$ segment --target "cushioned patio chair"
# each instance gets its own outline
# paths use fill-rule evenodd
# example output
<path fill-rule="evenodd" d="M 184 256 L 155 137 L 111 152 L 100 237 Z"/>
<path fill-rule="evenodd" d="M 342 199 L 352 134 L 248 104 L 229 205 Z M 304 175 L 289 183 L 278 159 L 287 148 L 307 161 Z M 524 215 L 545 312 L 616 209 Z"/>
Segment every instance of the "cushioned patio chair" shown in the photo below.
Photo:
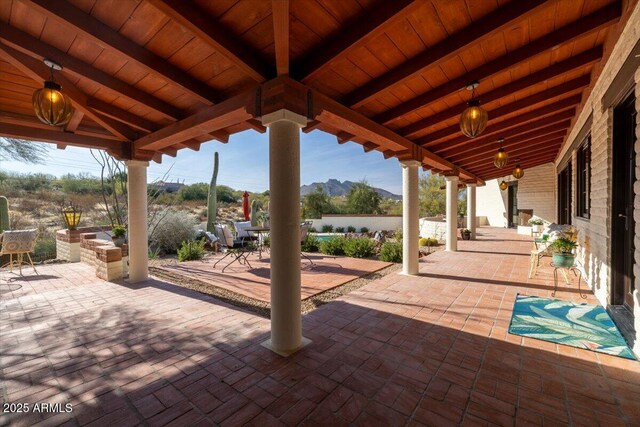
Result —
<path fill-rule="evenodd" d="M 237 261 L 242 264 L 245 264 L 252 268 L 248 260 L 247 255 L 252 252 L 253 244 L 250 240 L 240 239 L 235 238 L 229 229 L 226 225 L 215 225 L 215 232 L 216 236 L 219 240 L 218 241 L 225 250 L 225 255 L 215 263 L 213 267 L 215 268 L 220 262 L 228 257 L 233 259 L 222 268 L 222 273 L 231 264 Z"/>
<path fill-rule="evenodd" d="M 22 264 L 28 264 L 24 260 L 24 255 L 26 255 L 29 264 L 33 269 L 36 274 L 38 274 L 36 269 L 30 256 L 30 253 L 34 251 L 37 237 L 37 230 L 33 229 L 34 230 L 26 230 L 6 231 L 2 234 L 0 234 L 0 256 L 5 255 L 9 255 L 10 260 L 8 264 L 10 271 L 13 272 L 13 267 L 16 266 L 19 268 L 20 275 L 22 275 Z"/>

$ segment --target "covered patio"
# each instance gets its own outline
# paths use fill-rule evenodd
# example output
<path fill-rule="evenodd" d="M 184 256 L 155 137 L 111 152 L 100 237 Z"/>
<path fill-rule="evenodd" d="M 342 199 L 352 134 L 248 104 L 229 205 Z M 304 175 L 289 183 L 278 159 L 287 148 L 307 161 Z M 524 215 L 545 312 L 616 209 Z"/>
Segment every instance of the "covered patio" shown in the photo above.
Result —
<path fill-rule="evenodd" d="M 82 264 L 42 266 L 42 274 L 3 284 L 1 305 L 3 353 L 0 362 L 5 381 L 3 391 L 6 402 L 72 402 L 74 412 L 59 414 L 4 414 L 0 423 L 15 425 L 131 425 L 350 425 L 512 425 L 516 424 L 633 425 L 640 423 L 640 370 L 637 362 L 506 333 L 516 294 L 549 296 L 552 289 L 551 269 L 545 265 L 536 279 L 527 279 L 529 240 L 510 230 L 482 227 L 476 241 L 461 242 L 459 252 L 438 252 L 421 261 L 419 276 L 390 274 L 303 316 L 303 332 L 313 342 L 289 359 L 278 356 L 259 345 L 269 334 L 269 321 L 206 296 L 156 279 L 137 284 L 113 283 L 97 280 L 90 269 Z M 557 294 L 561 299 L 581 301 L 574 283 Z M 590 293 L 588 303 L 596 302 Z"/>

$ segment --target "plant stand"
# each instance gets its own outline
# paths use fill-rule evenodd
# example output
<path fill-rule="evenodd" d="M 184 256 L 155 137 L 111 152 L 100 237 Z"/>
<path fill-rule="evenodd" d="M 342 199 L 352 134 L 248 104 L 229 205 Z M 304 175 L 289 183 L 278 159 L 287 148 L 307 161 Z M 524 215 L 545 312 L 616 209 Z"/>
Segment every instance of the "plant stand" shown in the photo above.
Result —
<path fill-rule="evenodd" d="M 580 296 L 585 299 L 587 298 L 587 295 L 582 293 L 581 288 L 581 271 L 575 266 L 568 267 L 564 267 L 556 266 L 552 261 L 551 265 L 554 269 L 554 290 L 551 295 L 554 297 L 558 289 L 558 270 L 560 270 L 564 277 L 567 284 L 569 284 L 569 279 L 567 275 L 567 271 L 573 272 L 574 276 L 578 276 L 578 288 Z"/>

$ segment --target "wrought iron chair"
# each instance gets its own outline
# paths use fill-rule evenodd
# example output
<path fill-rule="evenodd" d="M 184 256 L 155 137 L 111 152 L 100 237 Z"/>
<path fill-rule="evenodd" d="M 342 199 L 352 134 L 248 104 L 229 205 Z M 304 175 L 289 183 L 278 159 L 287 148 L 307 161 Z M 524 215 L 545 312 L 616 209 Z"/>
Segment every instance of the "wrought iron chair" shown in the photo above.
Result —
<path fill-rule="evenodd" d="M 311 227 L 312 223 L 310 222 L 305 222 L 301 224 L 300 229 L 300 239 L 301 245 L 303 244 L 309 232 L 309 228 Z M 312 259 L 301 250 L 301 256 L 307 259 L 311 265 L 311 266 L 315 266 L 315 264 Z"/>
<path fill-rule="evenodd" d="M 221 246 L 225 248 L 225 255 L 215 263 L 213 267 L 215 268 L 220 262 L 228 257 L 234 258 L 221 269 L 223 273 L 228 266 L 237 261 L 241 264 L 245 264 L 250 268 L 252 268 L 248 260 L 247 255 L 251 253 L 253 244 L 251 241 L 243 239 L 235 239 L 229 228 L 225 225 L 215 225 L 215 233 Z"/>
<path fill-rule="evenodd" d="M 10 260 L 8 264 L 10 271 L 13 272 L 13 267 L 16 266 L 19 268 L 20 275 L 22 275 L 22 264 L 29 264 L 37 275 L 38 273 L 29 254 L 34 251 L 37 237 L 37 230 L 33 229 L 34 230 L 28 230 L 6 231 L 0 235 L 1 246 L 0 249 L 0 256 L 5 255 L 9 255 Z M 24 254 L 28 258 L 28 263 L 24 261 Z M 14 260 L 14 255 L 16 256 Z"/>

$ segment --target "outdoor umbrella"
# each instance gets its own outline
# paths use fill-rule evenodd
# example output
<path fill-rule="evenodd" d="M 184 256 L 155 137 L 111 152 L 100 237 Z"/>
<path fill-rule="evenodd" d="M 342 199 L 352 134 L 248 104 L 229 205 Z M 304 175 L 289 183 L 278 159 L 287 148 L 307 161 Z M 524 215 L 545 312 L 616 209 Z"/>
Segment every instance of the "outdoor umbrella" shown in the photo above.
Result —
<path fill-rule="evenodd" d="M 250 219 L 250 213 L 249 215 L 250 210 L 249 201 L 249 193 L 245 191 L 243 195 L 243 202 L 242 204 L 245 222 L 246 221 Z"/>

